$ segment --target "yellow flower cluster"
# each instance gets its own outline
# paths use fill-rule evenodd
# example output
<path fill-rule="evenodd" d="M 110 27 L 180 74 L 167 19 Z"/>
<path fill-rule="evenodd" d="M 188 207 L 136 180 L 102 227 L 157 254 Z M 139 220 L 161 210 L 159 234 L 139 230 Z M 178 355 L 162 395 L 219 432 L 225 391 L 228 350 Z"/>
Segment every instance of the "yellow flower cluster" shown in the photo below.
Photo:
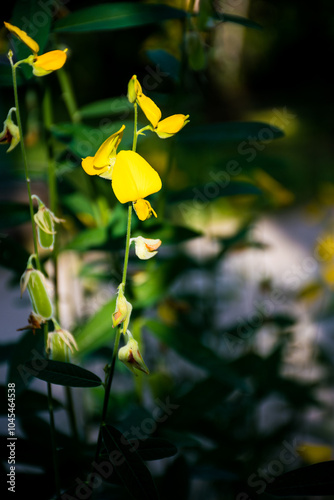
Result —
<path fill-rule="evenodd" d="M 90 156 L 82 159 L 82 167 L 88 175 L 97 175 L 111 181 L 113 190 L 116 197 L 122 204 L 132 202 L 138 218 L 143 221 L 152 216 L 158 217 L 146 197 L 159 191 L 162 186 L 160 176 L 144 158 L 134 151 L 128 150 L 123 150 L 117 153 L 117 149 L 121 142 L 125 126 L 123 126 L 102 143 L 94 157 Z M 131 103 L 136 103 L 140 106 L 151 125 L 144 128 L 156 132 L 160 138 L 170 137 L 182 129 L 187 122 L 189 115 L 174 115 L 161 121 L 161 111 L 152 100 L 143 94 L 141 86 L 136 76 L 132 76 L 128 86 L 128 98 Z M 136 131 L 137 135 L 141 133 Z"/>

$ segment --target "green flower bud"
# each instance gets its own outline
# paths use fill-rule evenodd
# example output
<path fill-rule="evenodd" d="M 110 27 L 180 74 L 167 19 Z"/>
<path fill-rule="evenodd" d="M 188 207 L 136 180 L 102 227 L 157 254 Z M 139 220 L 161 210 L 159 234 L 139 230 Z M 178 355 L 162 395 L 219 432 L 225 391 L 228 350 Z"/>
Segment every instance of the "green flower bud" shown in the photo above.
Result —
<path fill-rule="evenodd" d="M 121 361 L 137 376 L 136 370 L 140 370 L 146 374 L 149 374 L 149 370 L 145 364 L 143 359 L 139 350 L 138 342 L 134 339 L 129 331 L 127 333 L 130 337 L 127 343 L 124 347 L 120 348 L 118 352 L 118 357 L 120 361 Z"/>
<path fill-rule="evenodd" d="M 27 289 L 30 299 L 32 306 L 33 312 L 37 315 L 45 320 L 50 319 L 53 314 L 53 309 L 51 301 L 46 290 L 45 283 L 45 278 L 43 274 L 39 271 L 33 268 L 31 261 L 34 255 L 29 258 L 26 270 L 23 274 L 21 278 L 21 297 L 26 288 Z"/>
<path fill-rule="evenodd" d="M 37 226 L 37 230 L 39 243 L 42 248 L 52 250 L 54 245 L 55 236 L 56 232 L 54 228 L 54 223 L 56 222 L 59 223 L 65 221 L 56 217 L 44 204 L 37 195 L 32 195 L 32 198 L 38 200 L 38 210 L 34 217 L 35 222 Z"/>
<path fill-rule="evenodd" d="M 129 326 L 130 317 L 132 310 L 132 305 L 125 298 L 122 285 L 120 285 L 116 302 L 116 308 L 113 314 L 113 327 L 117 326 L 123 323 L 123 334 L 127 333 L 128 324 Z"/>
<path fill-rule="evenodd" d="M 47 349 L 48 353 L 50 353 L 53 360 L 62 361 L 68 361 L 69 355 L 69 350 L 72 354 L 74 349 L 78 350 L 77 344 L 72 334 L 68 331 L 61 328 L 59 324 L 53 319 L 55 330 L 48 333 L 47 345 Z"/>

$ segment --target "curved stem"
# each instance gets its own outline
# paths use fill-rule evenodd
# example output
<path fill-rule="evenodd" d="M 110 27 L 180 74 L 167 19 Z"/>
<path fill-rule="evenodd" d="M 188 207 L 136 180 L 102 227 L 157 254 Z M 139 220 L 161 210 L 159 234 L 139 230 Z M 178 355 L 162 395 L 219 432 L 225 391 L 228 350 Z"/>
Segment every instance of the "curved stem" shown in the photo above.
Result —
<path fill-rule="evenodd" d="M 16 110 L 16 115 L 18 127 L 19 128 L 20 140 L 21 149 L 23 160 L 25 176 L 28 194 L 29 202 L 29 206 L 32 228 L 34 251 L 35 256 L 36 254 L 36 263 L 38 270 L 41 270 L 41 267 L 38 253 L 37 234 L 34 218 L 33 202 L 31 192 L 30 181 L 28 167 L 27 156 L 24 144 L 22 126 L 20 114 L 18 94 L 17 87 L 17 83 L 16 72 L 17 64 L 13 65 L 12 56 L 9 54 L 9 58 L 12 69 L 12 75 L 14 94 L 14 98 Z"/>

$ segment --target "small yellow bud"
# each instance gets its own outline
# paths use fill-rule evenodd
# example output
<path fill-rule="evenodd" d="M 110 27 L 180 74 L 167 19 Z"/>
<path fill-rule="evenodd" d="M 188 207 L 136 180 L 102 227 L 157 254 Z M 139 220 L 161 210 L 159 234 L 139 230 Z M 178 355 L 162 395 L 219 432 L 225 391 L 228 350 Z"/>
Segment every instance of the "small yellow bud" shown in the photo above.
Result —
<path fill-rule="evenodd" d="M 139 93 L 140 95 L 142 92 L 141 86 L 137 79 L 137 75 L 133 75 L 128 84 L 128 91 L 127 96 L 130 103 L 135 103 L 135 102 Z"/>

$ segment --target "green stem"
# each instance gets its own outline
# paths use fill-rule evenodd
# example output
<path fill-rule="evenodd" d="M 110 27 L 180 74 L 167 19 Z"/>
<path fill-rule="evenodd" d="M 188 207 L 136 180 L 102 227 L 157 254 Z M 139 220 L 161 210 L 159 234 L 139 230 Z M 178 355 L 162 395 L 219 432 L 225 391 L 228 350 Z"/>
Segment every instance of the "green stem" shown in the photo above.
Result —
<path fill-rule="evenodd" d="M 57 72 L 59 83 L 62 90 L 62 96 L 64 100 L 66 106 L 72 122 L 75 123 L 79 123 L 81 120 L 80 113 L 79 113 L 71 81 L 65 69 L 61 67 Z"/>
<path fill-rule="evenodd" d="M 134 130 L 133 141 L 133 145 L 132 150 L 135 151 L 136 151 L 137 141 L 138 134 L 137 130 L 138 118 L 138 106 L 136 102 L 134 104 Z"/>
<path fill-rule="evenodd" d="M 132 209 L 132 205 L 133 204 L 129 203 L 128 208 L 128 216 L 127 227 L 126 242 L 126 246 L 124 259 L 123 272 L 122 281 L 123 291 L 124 291 L 126 283 L 127 272 L 129 255 L 130 246 L 131 228 Z"/>
<path fill-rule="evenodd" d="M 13 55 L 9 54 L 9 58 L 12 70 L 12 75 L 16 113 L 17 122 L 19 130 L 20 138 L 20 142 L 23 161 L 24 166 L 24 170 L 26 182 L 29 201 L 29 206 L 32 229 L 34 252 L 36 257 L 36 261 L 37 269 L 41 271 L 41 267 L 38 252 L 37 233 L 34 218 L 33 200 L 32 199 L 28 166 L 27 156 L 23 138 L 23 133 L 20 112 L 18 95 L 17 84 L 16 72 L 17 64 L 15 66 L 13 63 L 12 56 Z"/>
<path fill-rule="evenodd" d="M 50 424 L 51 444 L 53 461 L 54 469 L 54 475 L 56 494 L 57 499 L 60 498 L 60 485 L 58 465 L 57 454 L 56 442 L 55 427 L 53 406 L 52 399 L 52 387 L 50 382 L 47 382 L 47 389 L 48 405 Z M 44 331 L 45 345 L 47 345 L 48 333 L 48 324 L 47 321 L 44 325 Z"/>

